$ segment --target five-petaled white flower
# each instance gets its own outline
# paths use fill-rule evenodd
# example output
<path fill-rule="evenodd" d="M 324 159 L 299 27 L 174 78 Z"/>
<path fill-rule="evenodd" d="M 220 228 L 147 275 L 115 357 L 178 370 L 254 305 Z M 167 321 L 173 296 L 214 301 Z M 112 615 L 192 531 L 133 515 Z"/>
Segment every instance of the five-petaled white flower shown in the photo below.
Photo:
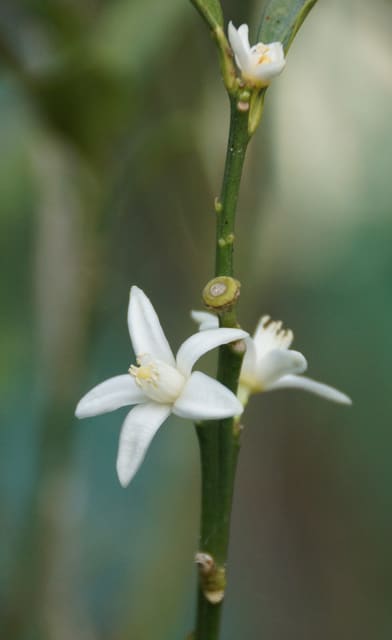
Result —
<path fill-rule="evenodd" d="M 270 391 L 285 388 L 296 388 L 309 391 L 332 401 L 345 404 L 351 404 L 350 397 L 334 388 L 301 375 L 307 368 L 307 361 L 301 353 L 290 349 L 293 338 L 292 330 L 283 330 L 281 322 L 271 322 L 269 316 L 263 316 L 259 322 L 253 337 L 248 336 L 245 340 L 247 348 L 240 375 L 239 397 L 245 404 L 250 394 L 265 391 Z M 192 311 L 192 318 L 198 323 L 201 333 L 205 330 L 210 331 L 219 326 L 218 318 L 213 314 L 201 311 Z"/>
<path fill-rule="evenodd" d="M 265 44 L 260 42 L 251 47 L 249 41 L 249 29 L 247 24 L 242 24 L 237 30 L 230 21 L 228 28 L 228 36 L 231 47 L 235 56 L 236 63 L 241 72 L 243 80 L 254 86 L 260 88 L 267 87 L 275 76 L 279 75 L 286 64 L 283 47 L 281 42 L 276 42 Z"/>
<path fill-rule="evenodd" d="M 117 470 L 120 483 L 125 486 L 130 482 L 143 460 L 152 438 L 170 413 L 197 421 L 211 419 L 219 419 L 240 414 L 243 408 L 236 396 L 219 382 L 200 372 L 192 372 L 192 367 L 202 355 L 218 346 L 244 338 L 249 334 L 239 329 L 214 329 L 193 335 L 182 344 L 175 359 L 165 336 L 156 313 L 150 301 L 140 288 L 132 286 L 128 311 L 128 324 L 132 345 L 137 358 L 137 365 L 130 366 L 129 373 L 110 378 L 92 389 L 78 403 L 75 414 L 79 418 L 89 417 L 108 412 L 127 405 L 138 405 L 129 412 L 122 426 L 117 461 Z"/>

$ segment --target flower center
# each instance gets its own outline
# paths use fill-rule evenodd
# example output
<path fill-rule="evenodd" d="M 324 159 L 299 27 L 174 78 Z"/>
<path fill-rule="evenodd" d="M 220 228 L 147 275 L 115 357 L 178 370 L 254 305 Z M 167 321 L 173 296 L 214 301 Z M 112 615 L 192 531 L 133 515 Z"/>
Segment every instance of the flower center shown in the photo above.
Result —
<path fill-rule="evenodd" d="M 136 383 L 150 399 L 160 403 L 169 404 L 173 403 L 179 396 L 185 383 L 185 379 L 176 368 L 165 363 L 159 360 L 155 360 L 148 354 L 144 354 L 137 357 L 137 366 L 133 365 L 129 368 L 129 372 L 134 378 Z"/>
<path fill-rule="evenodd" d="M 139 387 L 146 383 L 151 383 L 156 385 L 159 379 L 159 375 L 156 367 L 154 367 L 152 363 L 146 364 L 140 364 L 140 358 L 137 358 L 138 366 L 131 365 L 129 372 L 134 378 Z"/>
<path fill-rule="evenodd" d="M 257 46 L 257 53 L 259 57 L 257 63 L 258 64 L 267 64 L 272 62 L 271 57 L 267 54 L 269 54 L 269 47 L 261 44 L 260 44 L 258 45 Z"/>
<path fill-rule="evenodd" d="M 240 377 L 239 392 L 238 394 L 241 401 L 243 402 L 243 398 L 247 395 L 248 396 L 251 394 L 259 393 L 265 390 L 261 382 L 257 377 L 255 373 L 252 374 L 245 369 L 245 371 L 241 371 Z"/>

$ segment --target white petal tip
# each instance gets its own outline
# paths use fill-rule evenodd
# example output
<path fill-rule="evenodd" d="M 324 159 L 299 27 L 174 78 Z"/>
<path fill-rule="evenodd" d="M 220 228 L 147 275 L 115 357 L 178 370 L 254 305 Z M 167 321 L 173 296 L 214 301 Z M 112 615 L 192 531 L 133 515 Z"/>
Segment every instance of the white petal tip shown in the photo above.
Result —
<path fill-rule="evenodd" d="M 74 414 L 76 418 L 81 419 L 88 417 L 89 417 L 89 413 L 86 406 L 86 403 L 81 400 L 77 405 Z"/>
<path fill-rule="evenodd" d="M 139 287 L 136 285 L 132 285 L 130 288 L 129 296 L 130 300 L 132 299 L 135 301 L 137 298 L 140 302 L 141 305 L 147 297 L 143 290 Z"/>
<path fill-rule="evenodd" d="M 329 401 L 342 405 L 351 406 L 352 402 L 351 398 L 344 393 L 334 388 L 324 384 L 318 383 L 319 389 L 317 389 L 317 383 L 315 383 L 314 392 Z M 313 391 L 311 387 L 309 387 L 309 391 Z"/>
<path fill-rule="evenodd" d="M 235 416 L 238 416 L 242 415 L 243 411 L 244 411 L 244 407 L 242 403 L 238 400 L 237 410 L 236 411 Z"/>
<path fill-rule="evenodd" d="M 293 350 L 289 350 L 288 352 L 291 356 L 292 361 L 293 365 L 293 369 L 297 372 L 304 372 L 308 368 L 308 364 L 306 359 L 305 357 L 301 352 Z"/>
<path fill-rule="evenodd" d="M 233 393 L 233 394 L 235 401 L 235 405 L 233 401 L 233 408 L 232 406 L 233 413 L 230 415 L 234 417 L 242 414 L 244 410 L 244 407 L 238 396 Z"/>
<path fill-rule="evenodd" d="M 353 403 L 351 398 L 346 395 L 347 394 L 341 393 L 339 394 L 339 398 L 336 398 L 336 402 L 349 406 L 352 406 Z"/>
<path fill-rule="evenodd" d="M 132 285 L 130 288 L 130 293 L 135 292 L 141 292 L 142 290 L 136 285 Z"/>
<path fill-rule="evenodd" d="M 199 332 L 207 329 L 219 328 L 219 321 L 218 317 L 214 314 L 210 312 L 203 311 L 191 310 L 190 314 L 192 319 L 199 327 Z"/>
<path fill-rule="evenodd" d="M 119 482 L 122 488 L 127 488 L 132 478 L 130 478 L 123 473 L 118 467 L 117 470 L 117 474 Z"/>

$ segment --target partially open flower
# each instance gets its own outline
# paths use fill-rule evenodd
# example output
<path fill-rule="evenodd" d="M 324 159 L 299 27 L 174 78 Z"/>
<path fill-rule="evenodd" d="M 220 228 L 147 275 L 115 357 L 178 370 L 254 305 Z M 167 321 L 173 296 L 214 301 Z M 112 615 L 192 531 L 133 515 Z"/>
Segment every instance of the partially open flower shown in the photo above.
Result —
<path fill-rule="evenodd" d="M 237 30 L 230 21 L 228 28 L 228 38 L 234 54 L 237 65 L 241 72 L 243 80 L 247 83 L 258 88 L 263 88 L 268 86 L 274 77 L 280 74 L 286 64 L 283 47 L 281 42 L 276 42 L 265 44 L 260 42 L 251 47 L 249 41 L 249 29 L 247 24 L 242 24 Z"/>
<path fill-rule="evenodd" d="M 81 399 L 76 408 L 76 417 L 81 418 L 99 415 L 127 405 L 137 405 L 126 417 L 121 431 L 117 463 L 117 470 L 120 482 L 124 487 L 130 482 L 143 460 L 152 438 L 170 413 L 197 421 L 220 419 L 240 414 L 244 408 L 233 393 L 217 381 L 200 372 L 192 372 L 192 367 L 201 356 L 214 348 L 246 337 L 248 333 L 237 329 L 220 329 L 194 334 L 182 344 L 175 358 L 164 334 L 157 315 L 150 301 L 140 288 L 132 286 L 128 311 L 128 324 L 132 345 L 137 357 L 137 365 L 132 365 L 128 373 L 111 378 L 96 386 Z"/>
<path fill-rule="evenodd" d="M 263 316 L 259 322 L 253 337 L 248 336 L 245 340 L 247 348 L 240 375 L 239 396 L 244 405 L 251 394 L 266 391 L 271 391 L 284 388 L 296 388 L 306 390 L 332 401 L 344 404 L 351 404 L 351 399 L 345 394 L 334 388 L 301 375 L 307 368 L 307 363 L 305 358 L 300 352 L 289 349 L 294 338 L 291 330 L 282 330 L 282 323 L 270 320 L 269 316 Z M 191 314 L 193 319 L 198 323 L 201 333 L 205 330 L 210 331 L 215 327 L 219 327 L 218 317 L 208 312 L 194 311 Z"/>

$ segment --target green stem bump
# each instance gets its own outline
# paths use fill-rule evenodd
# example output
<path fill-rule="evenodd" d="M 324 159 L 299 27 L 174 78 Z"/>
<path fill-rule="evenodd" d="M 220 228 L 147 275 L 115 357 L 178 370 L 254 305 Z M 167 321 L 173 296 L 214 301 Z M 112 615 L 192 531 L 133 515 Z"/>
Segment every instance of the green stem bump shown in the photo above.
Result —
<path fill-rule="evenodd" d="M 210 554 L 202 552 L 198 552 L 195 557 L 195 561 L 199 568 L 199 576 L 201 589 L 206 600 L 213 605 L 216 605 L 223 601 L 226 585 L 226 571 L 224 567 L 218 565 Z"/>
<path fill-rule="evenodd" d="M 216 213 L 219 214 L 222 210 L 222 204 L 217 196 L 216 198 L 215 196 L 214 203 L 214 208 Z"/>

